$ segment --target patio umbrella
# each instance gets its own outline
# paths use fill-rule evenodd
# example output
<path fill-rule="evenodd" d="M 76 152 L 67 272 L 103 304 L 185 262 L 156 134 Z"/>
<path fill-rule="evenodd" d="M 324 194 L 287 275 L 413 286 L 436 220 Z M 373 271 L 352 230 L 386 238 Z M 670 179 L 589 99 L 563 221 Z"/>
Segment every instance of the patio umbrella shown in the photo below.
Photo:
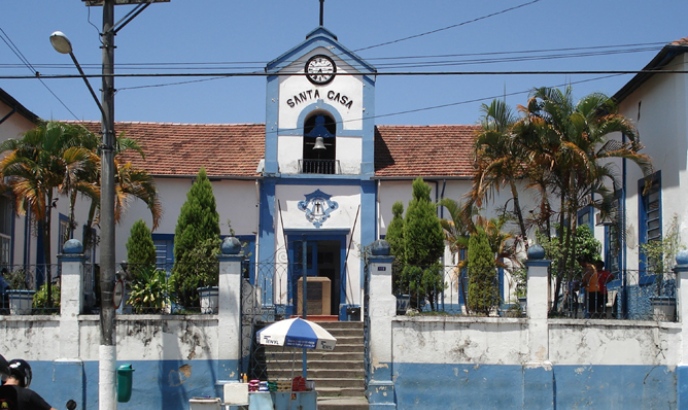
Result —
<path fill-rule="evenodd" d="M 279 321 L 272 324 L 264 328 L 257 332 L 257 342 L 263 345 L 268 345 L 311 349 L 333 351 L 336 344 L 336 338 L 332 336 L 329 332 L 316 323 L 300 318 L 293 318 Z"/>

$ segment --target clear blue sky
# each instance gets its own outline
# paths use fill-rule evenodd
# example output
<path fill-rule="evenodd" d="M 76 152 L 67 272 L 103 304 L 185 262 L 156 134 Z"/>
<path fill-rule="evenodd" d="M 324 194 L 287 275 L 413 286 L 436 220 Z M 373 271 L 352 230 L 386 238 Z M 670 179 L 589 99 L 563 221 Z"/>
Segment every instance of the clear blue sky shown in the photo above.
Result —
<path fill-rule="evenodd" d="M 341 43 L 375 66 L 380 73 L 395 71 L 640 70 L 661 49 L 661 44 L 688 36 L 688 0 L 677 0 L 325 0 L 325 26 L 337 35 Z M 265 64 L 305 39 L 307 33 L 318 26 L 319 0 L 175 0 L 150 6 L 117 34 L 116 73 L 262 72 Z M 378 76 L 376 106 L 377 124 L 470 124 L 478 122 L 481 103 L 505 95 L 512 106 L 526 101 L 527 91 L 537 86 L 557 86 L 572 83 L 576 97 L 595 91 L 613 95 L 632 75 L 528 75 Z M 160 78 L 116 78 L 116 120 L 126 121 L 202 123 L 263 123 L 265 113 L 265 77 L 203 78 Z M 53 51 L 48 38 L 53 31 L 62 30 L 71 40 L 77 58 L 88 74 L 99 74 L 101 57 L 98 32 L 102 22 L 101 7 L 86 7 L 81 0 L 1 0 L 0 13 L 0 76 L 30 76 L 35 75 L 14 52 L 19 51 L 26 62 L 43 75 L 77 74 L 69 57 Z M 100 120 L 99 111 L 80 79 L 30 79 L 0 79 L 0 86 L 42 118 Z M 116 21 L 122 18 L 133 6 L 116 6 Z M 91 80 L 99 95 L 99 79 Z"/>

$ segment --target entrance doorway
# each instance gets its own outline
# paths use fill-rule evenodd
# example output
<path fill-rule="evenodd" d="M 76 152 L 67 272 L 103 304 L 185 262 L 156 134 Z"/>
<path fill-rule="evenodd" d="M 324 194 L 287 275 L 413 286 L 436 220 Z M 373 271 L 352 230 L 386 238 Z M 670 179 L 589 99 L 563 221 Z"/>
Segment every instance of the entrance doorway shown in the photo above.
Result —
<path fill-rule="evenodd" d="M 307 284 L 309 278 L 327 278 L 329 282 L 330 297 L 329 310 L 330 315 L 339 315 L 339 308 L 341 301 L 346 300 L 345 285 L 345 277 L 342 273 L 345 256 L 345 235 L 331 236 L 312 236 L 290 242 L 289 255 L 290 264 L 289 273 L 289 298 L 288 314 L 293 315 L 297 314 L 297 308 L 300 304 L 298 298 L 301 293 L 299 287 L 303 283 L 298 280 L 303 278 L 304 256 L 303 247 L 306 243 L 306 265 Z M 306 314 L 313 313 L 308 309 Z M 309 286 L 309 299 L 311 290 Z"/>

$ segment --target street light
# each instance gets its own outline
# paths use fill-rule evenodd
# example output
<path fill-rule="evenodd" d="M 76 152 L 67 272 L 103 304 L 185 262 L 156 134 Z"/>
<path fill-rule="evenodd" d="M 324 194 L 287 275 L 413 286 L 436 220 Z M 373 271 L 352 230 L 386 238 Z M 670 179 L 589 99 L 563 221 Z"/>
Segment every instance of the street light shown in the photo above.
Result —
<path fill-rule="evenodd" d="M 54 32 L 49 38 L 55 50 L 63 54 L 69 54 L 100 110 L 102 117 L 101 178 L 100 215 L 101 239 L 100 243 L 101 289 L 101 298 L 100 319 L 101 341 L 99 351 L 99 409 L 104 410 L 116 409 L 115 394 L 115 368 L 116 364 L 115 323 L 115 311 L 113 301 L 115 274 L 114 182 L 115 171 L 114 166 L 114 71 L 113 67 L 114 55 L 114 35 L 112 29 L 106 29 L 102 36 L 103 52 L 102 75 L 102 103 L 100 102 L 72 51 L 71 41 L 61 32 Z M 108 7 L 104 6 L 104 27 L 111 27 L 111 24 L 106 24 L 106 19 L 112 22 L 113 3 Z"/>
<path fill-rule="evenodd" d="M 69 54 L 96 103 L 102 115 L 101 178 L 100 213 L 100 230 L 101 234 L 100 245 L 101 290 L 99 368 L 99 410 L 114 410 L 117 406 L 115 398 L 116 347 L 115 340 L 115 316 L 114 297 L 116 268 L 115 255 L 115 227 L 114 216 L 115 194 L 115 178 L 116 170 L 114 164 L 115 143 L 114 110 L 114 42 L 115 34 L 152 3 L 157 2 L 166 2 L 170 0 L 82 0 L 89 6 L 103 6 L 103 12 L 101 38 L 102 48 L 102 92 L 100 102 L 74 55 L 71 43 L 62 32 L 54 32 L 49 39 L 57 52 L 64 54 Z M 138 4 L 120 23 L 114 23 L 114 8 L 115 4 Z"/>

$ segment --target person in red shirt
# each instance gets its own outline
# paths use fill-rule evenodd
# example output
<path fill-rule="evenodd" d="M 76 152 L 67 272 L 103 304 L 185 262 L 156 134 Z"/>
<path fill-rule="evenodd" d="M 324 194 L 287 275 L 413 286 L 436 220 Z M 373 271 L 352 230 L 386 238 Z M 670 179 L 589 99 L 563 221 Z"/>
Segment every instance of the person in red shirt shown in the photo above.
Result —
<path fill-rule="evenodd" d="M 601 259 L 594 262 L 594 268 L 587 271 L 584 277 L 584 283 L 586 287 L 586 293 L 588 312 L 589 317 L 602 317 L 605 311 L 605 307 L 607 302 L 607 290 L 606 286 L 610 281 L 614 279 L 614 275 L 609 271 L 604 269 L 604 263 Z"/>

